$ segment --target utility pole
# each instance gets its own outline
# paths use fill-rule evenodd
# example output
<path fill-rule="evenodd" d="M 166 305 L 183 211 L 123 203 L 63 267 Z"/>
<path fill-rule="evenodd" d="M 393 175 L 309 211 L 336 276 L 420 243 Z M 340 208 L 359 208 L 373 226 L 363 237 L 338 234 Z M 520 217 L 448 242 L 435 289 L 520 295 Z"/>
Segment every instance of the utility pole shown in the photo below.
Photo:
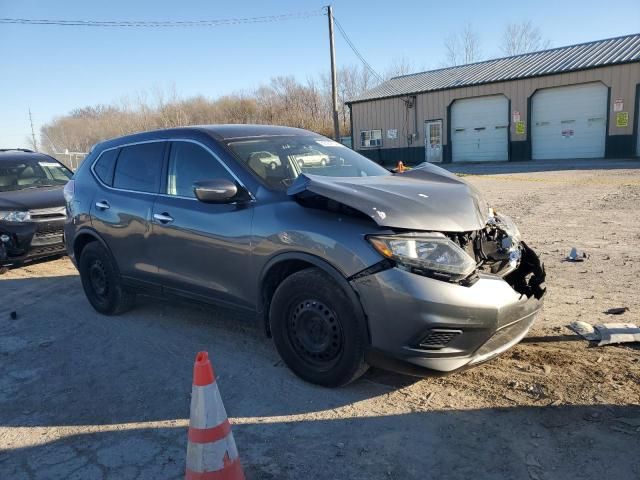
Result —
<path fill-rule="evenodd" d="M 28 111 L 29 113 L 29 117 L 31 129 L 32 140 L 32 144 L 35 151 L 38 151 L 35 135 L 32 117 L 32 112 L 31 114 L 30 106 Z"/>
<path fill-rule="evenodd" d="M 340 141 L 339 121 L 338 114 L 337 82 L 337 75 L 335 63 L 335 54 L 334 39 L 333 20 L 332 7 L 330 4 L 327 8 L 329 31 L 331 65 L 332 106 L 334 130 L 334 136 L 336 141 Z"/>

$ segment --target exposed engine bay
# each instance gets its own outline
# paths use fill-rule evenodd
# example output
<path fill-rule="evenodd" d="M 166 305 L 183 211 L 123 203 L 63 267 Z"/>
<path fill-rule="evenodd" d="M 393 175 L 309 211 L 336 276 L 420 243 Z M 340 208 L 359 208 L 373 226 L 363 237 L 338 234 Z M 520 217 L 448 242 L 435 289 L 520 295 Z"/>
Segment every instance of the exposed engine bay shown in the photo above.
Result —
<path fill-rule="evenodd" d="M 520 234 L 514 223 L 507 217 L 496 214 L 491 208 L 491 214 L 484 229 L 472 232 L 446 234 L 472 257 L 476 259 L 477 265 L 477 271 L 501 276 L 518 292 L 529 297 L 541 298 L 545 292 L 544 282 L 546 276 L 543 265 L 535 252 L 528 247 L 520 238 Z M 473 284 L 473 278 L 469 278 L 468 284 Z"/>

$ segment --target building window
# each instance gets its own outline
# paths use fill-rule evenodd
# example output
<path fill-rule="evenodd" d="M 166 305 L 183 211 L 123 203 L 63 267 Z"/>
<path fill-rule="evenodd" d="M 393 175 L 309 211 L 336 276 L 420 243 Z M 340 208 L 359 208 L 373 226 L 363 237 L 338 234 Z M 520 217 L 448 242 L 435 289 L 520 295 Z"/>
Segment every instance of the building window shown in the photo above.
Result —
<path fill-rule="evenodd" d="M 382 147 L 382 130 L 378 129 L 376 130 L 369 130 L 361 131 L 360 136 L 360 147 Z"/>

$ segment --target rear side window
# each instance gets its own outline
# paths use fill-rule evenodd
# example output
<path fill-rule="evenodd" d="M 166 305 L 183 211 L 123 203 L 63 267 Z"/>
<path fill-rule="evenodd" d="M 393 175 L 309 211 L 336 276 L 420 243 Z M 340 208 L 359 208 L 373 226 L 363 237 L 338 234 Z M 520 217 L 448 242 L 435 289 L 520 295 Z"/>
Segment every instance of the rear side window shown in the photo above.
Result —
<path fill-rule="evenodd" d="M 101 181 L 107 185 L 112 186 L 113 182 L 113 175 L 117 156 L 119 149 L 114 149 L 112 150 L 108 150 L 102 153 L 94 166 L 94 171 Z"/>
<path fill-rule="evenodd" d="M 113 185 L 114 187 L 129 190 L 152 193 L 157 193 L 159 189 L 165 144 L 165 142 L 153 142 L 122 147 L 116 163 Z"/>
<path fill-rule="evenodd" d="M 218 160 L 202 147 L 194 143 L 188 142 L 173 142 L 171 148 L 169 159 L 167 185 L 167 194 L 185 197 L 195 197 L 193 186 L 194 182 L 224 178 L 233 181 L 234 179 Z"/>

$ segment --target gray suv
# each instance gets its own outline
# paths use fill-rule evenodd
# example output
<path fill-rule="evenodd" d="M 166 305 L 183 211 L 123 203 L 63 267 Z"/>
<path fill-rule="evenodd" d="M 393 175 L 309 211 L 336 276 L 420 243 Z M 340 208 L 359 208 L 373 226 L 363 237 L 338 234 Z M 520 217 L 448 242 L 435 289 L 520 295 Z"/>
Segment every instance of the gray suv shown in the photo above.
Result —
<path fill-rule="evenodd" d="M 488 208 L 476 190 L 462 179 L 428 163 L 403 173 L 393 173 L 338 143 L 305 130 L 263 125 L 223 125 L 180 128 L 143 133 L 110 140 L 96 145 L 64 190 L 68 214 L 64 232 L 67 252 L 79 270 L 87 298 L 98 312 L 112 316 L 130 309 L 137 294 L 176 296 L 253 311 L 288 366 L 304 380 L 327 386 L 342 386 L 361 376 L 370 364 L 420 376 L 432 371 L 449 372 L 487 360 L 516 344 L 526 335 L 543 303 L 545 272 L 536 254 L 522 241 L 512 220 Z M 327 161 L 312 166 L 296 160 L 310 152 L 319 152 Z M 256 152 L 267 152 L 280 161 L 266 165 Z"/>

